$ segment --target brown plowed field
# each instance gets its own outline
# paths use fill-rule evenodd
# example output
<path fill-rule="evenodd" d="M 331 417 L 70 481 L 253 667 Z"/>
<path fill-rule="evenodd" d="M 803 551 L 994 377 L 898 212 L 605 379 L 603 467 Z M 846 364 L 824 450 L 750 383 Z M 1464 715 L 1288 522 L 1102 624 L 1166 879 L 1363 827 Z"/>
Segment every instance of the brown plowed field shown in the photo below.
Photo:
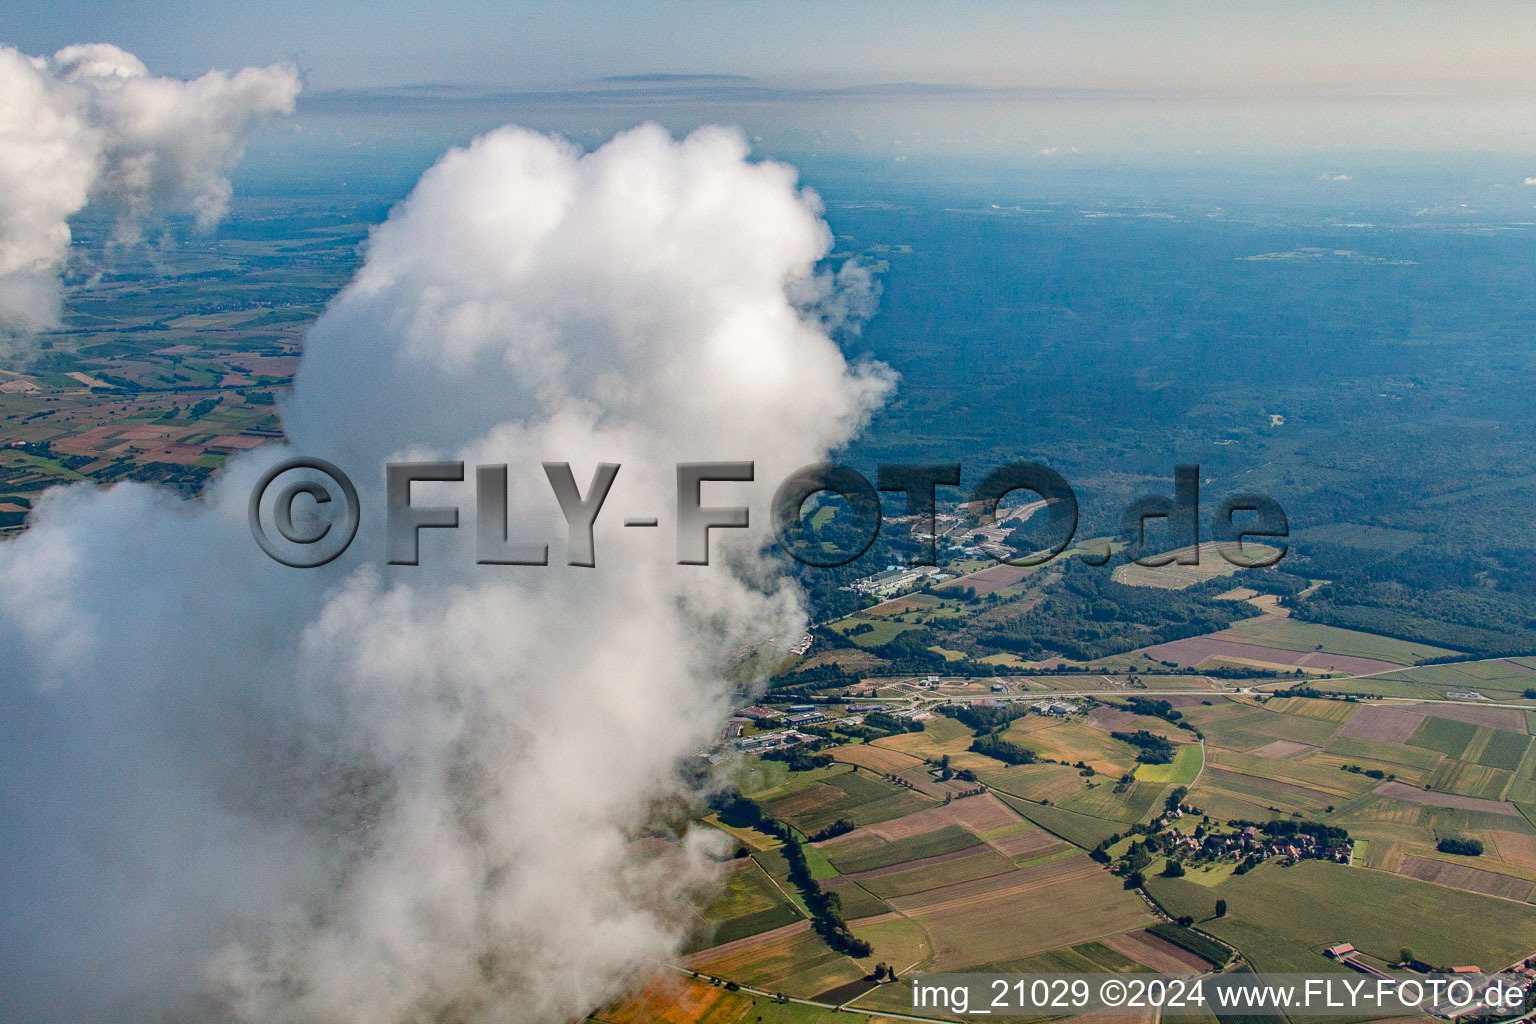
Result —
<path fill-rule="evenodd" d="M 1368 705 L 1357 709 L 1337 733 L 1337 737 L 1374 741 L 1381 741 L 1401 744 L 1407 741 L 1422 722 L 1424 716 L 1414 712 L 1374 705 Z"/>
<path fill-rule="evenodd" d="M 1424 790 L 1398 782 L 1387 782 L 1375 788 L 1374 793 L 1398 800 L 1430 806 L 1434 806 L 1520 817 L 1519 811 L 1511 804 L 1501 801 L 1483 799 Z"/>
<path fill-rule="evenodd" d="M 1528 900 L 1536 884 L 1526 880 L 1463 865 L 1409 855 L 1404 855 L 1398 873 L 1418 879 L 1456 888 L 1523 902 Z"/>

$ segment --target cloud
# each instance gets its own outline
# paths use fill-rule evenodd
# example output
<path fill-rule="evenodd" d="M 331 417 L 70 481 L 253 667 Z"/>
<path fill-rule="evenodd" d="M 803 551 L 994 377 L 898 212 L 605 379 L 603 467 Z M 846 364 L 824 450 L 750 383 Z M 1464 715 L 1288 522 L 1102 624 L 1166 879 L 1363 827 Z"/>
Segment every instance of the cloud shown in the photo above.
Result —
<path fill-rule="evenodd" d="M 233 75 L 213 71 L 191 82 L 152 76 L 135 56 L 106 43 L 66 47 L 49 59 L 29 57 L 9 47 L 0 47 L 0 341 L 15 346 L 19 339 L 56 325 L 60 309 L 61 277 L 70 244 L 69 218 L 92 202 L 116 211 L 119 237 L 134 241 L 145 222 L 165 213 L 192 213 L 201 227 L 211 227 L 225 212 L 231 187 L 225 174 L 238 161 L 248 129 L 260 115 L 291 112 L 300 86 L 294 69 L 287 67 L 247 68 Z"/>
<path fill-rule="evenodd" d="M 1528 176 L 1524 180 L 1524 184 L 1528 186 L 1536 186 L 1536 177 Z"/>
<path fill-rule="evenodd" d="M 0 545 L 0 801 L 7 819 L 0 836 L 0 979 L 11 1013 L 31 1021 L 235 1021 L 393 1024 L 421 1020 L 567 1021 L 614 995 L 631 971 L 673 951 L 686 924 L 681 897 L 712 878 L 708 836 L 647 834 L 690 798 L 675 769 L 714 738 L 733 699 L 725 679 L 745 650 L 804 625 L 799 593 L 759 551 L 766 531 L 713 531 L 711 567 L 674 565 L 675 462 L 708 459 L 756 459 L 755 484 L 706 484 L 706 504 L 750 503 L 759 525 L 776 481 L 854 435 L 892 386 L 888 370 L 847 364 L 824 326 L 868 305 L 814 271 L 833 238 L 788 166 L 750 161 L 739 134 L 705 128 L 680 141 L 648 125 L 585 155 L 557 139 L 505 128 L 446 155 L 372 236 L 365 264 L 311 331 L 285 421 L 294 451 L 336 460 L 359 483 L 364 525 L 346 556 L 319 570 L 284 569 L 257 551 L 244 519 L 251 484 L 283 451 L 258 450 L 232 463 L 197 502 L 140 484 L 55 489 L 39 503 L 27 533 Z M 473 483 L 418 486 L 416 500 L 464 505 L 465 530 L 424 532 L 419 567 L 383 565 L 381 461 L 406 455 L 510 463 L 509 531 L 551 545 L 547 568 L 474 565 Z M 538 463 L 568 459 L 583 487 L 598 460 L 623 464 L 597 525 L 597 568 L 565 566 L 565 528 Z M 664 530 L 623 530 L 626 515 L 660 515 Z"/>
<path fill-rule="evenodd" d="M 1332 174 L 1325 173 L 1319 175 L 1318 180 L 1325 181 L 1336 181 L 1343 182 L 1352 180 L 1352 176 L 1346 173 Z"/>

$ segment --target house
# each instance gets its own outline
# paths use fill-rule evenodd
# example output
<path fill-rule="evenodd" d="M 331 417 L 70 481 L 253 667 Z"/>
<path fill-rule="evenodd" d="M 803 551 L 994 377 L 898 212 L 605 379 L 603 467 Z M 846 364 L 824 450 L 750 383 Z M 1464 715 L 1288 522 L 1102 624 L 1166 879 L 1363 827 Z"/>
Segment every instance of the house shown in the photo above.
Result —
<path fill-rule="evenodd" d="M 1356 949 L 1352 944 L 1346 943 L 1342 943 L 1328 948 L 1324 951 L 1325 955 L 1334 959 L 1341 959 L 1355 953 Z"/>
<path fill-rule="evenodd" d="M 764 721 L 776 719 L 782 717 L 782 712 L 760 705 L 753 705 L 741 709 L 736 712 L 736 716 L 754 721 Z"/>
<path fill-rule="evenodd" d="M 791 715 L 785 720 L 792 726 L 806 725 L 824 721 L 826 716 L 816 711 L 809 711 L 803 713 Z"/>

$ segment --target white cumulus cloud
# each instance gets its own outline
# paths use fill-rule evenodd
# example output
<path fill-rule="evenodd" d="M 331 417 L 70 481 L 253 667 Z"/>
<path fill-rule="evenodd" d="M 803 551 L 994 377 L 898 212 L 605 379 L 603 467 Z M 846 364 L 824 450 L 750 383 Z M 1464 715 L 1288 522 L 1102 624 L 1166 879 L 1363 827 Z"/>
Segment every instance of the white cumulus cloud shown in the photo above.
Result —
<path fill-rule="evenodd" d="M 189 212 L 206 228 L 224 214 L 231 189 L 226 174 L 237 160 L 252 122 L 261 115 L 291 112 L 300 86 L 294 69 L 286 67 L 248 68 L 234 74 L 211 72 L 191 82 L 153 76 L 136 57 L 112 45 L 92 44 L 67 47 L 48 59 L 27 56 L 10 47 L 0 47 L 0 340 L 14 347 L 19 339 L 56 324 L 60 306 L 60 279 L 70 244 L 69 218 L 90 203 L 98 202 L 116 212 L 120 236 L 132 240 L 146 220 L 166 213 Z"/>
<path fill-rule="evenodd" d="M 258 1021 L 264 1024 L 400 1024 L 428 1020 L 555 1022 L 575 1018 L 620 990 L 631 971 L 673 951 L 686 924 L 680 897 L 712 876 L 706 837 L 646 832 L 691 792 L 674 770 L 714 738 L 732 699 L 726 677 L 742 651 L 803 626 L 799 594 L 761 553 L 768 500 L 777 481 L 855 434 L 892 385 L 888 370 L 847 364 L 826 328 L 868 304 L 861 275 L 816 276 L 832 240 L 816 200 L 784 165 L 751 161 L 739 134 L 705 128 L 678 142 L 650 125 L 584 155 L 559 139 L 503 128 L 443 157 L 371 238 L 365 265 L 312 330 L 285 418 L 293 451 L 335 460 L 358 481 L 364 524 L 348 553 L 320 570 L 285 569 L 258 552 L 244 513 L 253 480 L 285 452 L 260 449 L 231 464 L 200 501 L 137 484 L 59 488 L 41 501 L 26 534 L 0 545 L 0 781 L 0 906 L 0 980 L 10 1012 L 27 1021 Z M 461 505 L 463 530 L 423 530 L 420 566 L 384 565 L 382 461 L 407 455 L 468 461 L 466 483 L 418 485 L 415 502 Z M 750 504 L 756 531 L 714 530 L 711 567 L 674 564 L 675 462 L 755 459 L 756 482 L 705 484 L 705 505 Z M 509 463 L 511 537 L 550 543 L 547 568 L 474 564 L 474 464 Z M 583 489 L 598 460 L 623 465 L 596 527 L 596 568 L 566 566 L 565 525 L 538 464 L 569 460 Z M 624 530 L 621 517 L 653 515 L 661 530 Z"/>

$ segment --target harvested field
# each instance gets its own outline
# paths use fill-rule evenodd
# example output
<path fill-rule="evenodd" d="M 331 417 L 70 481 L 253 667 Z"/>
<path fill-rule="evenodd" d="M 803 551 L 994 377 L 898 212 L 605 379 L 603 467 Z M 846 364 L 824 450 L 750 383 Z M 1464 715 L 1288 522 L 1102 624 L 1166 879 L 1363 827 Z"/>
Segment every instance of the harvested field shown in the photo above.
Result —
<path fill-rule="evenodd" d="M 947 970 L 998 962 L 1126 931 L 1150 922 L 1149 913 L 1138 898 L 1122 889 L 1116 880 L 1081 853 L 1071 857 L 891 900 L 892 906 L 918 921 L 932 938 L 935 946 L 934 970 Z M 1019 927 L 1026 920 L 1032 927 Z"/>
<path fill-rule="evenodd" d="M 1358 709 L 1337 733 L 1337 737 L 1373 741 L 1380 741 L 1400 744 L 1406 742 L 1422 722 L 1423 716 L 1413 712 L 1375 705 L 1366 705 Z"/>
<path fill-rule="evenodd" d="M 1218 638 L 1215 634 L 1184 639 L 1141 649 L 1139 653 L 1158 661 L 1173 663 L 1181 667 L 1197 667 L 1210 658 L 1220 658 L 1243 664 L 1276 665 L 1309 669 L 1319 672 L 1335 672 L 1355 674 L 1366 674 L 1401 669 L 1397 664 L 1368 658 L 1331 654 L 1319 651 L 1301 652 Z"/>
<path fill-rule="evenodd" d="M 1487 707 L 1474 704 L 1433 703 L 1427 702 L 1411 706 L 1413 710 L 1432 717 L 1449 719 L 1500 730 L 1526 732 L 1525 712 L 1516 708 Z"/>
<path fill-rule="evenodd" d="M 1164 939 L 1145 931 L 1137 931 L 1103 940 L 1106 946 L 1157 972 L 1176 974 L 1192 972 L 1202 973 L 1211 969 L 1211 965 L 1196 955 Z"/>
<path fill-rule="evenodd" d="M 1140 716 L 1131 712 L 1103 706 L 1098 706 L 1087 717 L 1087 724 L 1104 732 L 1123 731 L 1133 731 Z"/>
<path fill-rule="evenodd" d="M 1536 837 L 1528 834 L 1504 831 L 1489 831 L 1486 836 L 1500 861 L 1530 871 L 1536 871 Z"/>
<path fill-rule="evenodd" d="M 1375 788 L 1374 793 L 1393 799 L 1425 805 L 1509 816 L 1518 818 L 1522 817 L 1514 805 L 1501 801 L 1469 797 L 1423 790 L 1397 782 L 1387 782 Z"/>
<path fill-rule="evenodd" d="M 1000 565 L 935 587 L 934 591 L 940 593 L 949 593 L 965 588 L 973 588 L 978 595 L 984 595 L 1005 588 L 1021 581 L 1034 570 L 1029 568 L 1006 565 Z"/>
<path fill-rule="evenodd" d="M 1016 833 L 990 840 L 990 844 L 1001 853 L 1016 860 L 1023 858 L 1027 855 L 1055 848 L 1066 849 L 1069 844 L 1043 829 L 1031 828 L 1030 830 Z"/>
<path fill-rule="evenodd" d="M 934 832 L 956 824 L 978 834 L 1021 822 L 1021 817 L 989 793 L 979 796 L 953 800 L 950 804 L 919 811 L 904 817 L 864 827 L 827 842 L 840 846 L 867 836 L 875 836 L 888 842 L 895 842 Z"/>
<path fill-rule="evenodd" d="M 830 751 L 835 761 L 860 766 L 884 774 L 895 774 L 910 768 L 919 766 L 924 763 L 921 759 L 901 752 L 871 745 L 855 743 L 837 746 Z"/>
<path fill-rule="evenodd" d="M 1190 565 L 1178 564 L 1177 560 L 1165 566 L 1147 566 L 1131 563 L 1117 567 L 1113 573 L 1113 580 L 1124 585 L 1168 589 L 1183 589 L 1210 579 L 1235 573 L 1239 567 L 1223 558 L 1214 542 L 1199 544 L 1198 564 Z M 1266 545 L 1251 542 L 1243 545 L 1245 555 L 1251 558 L 1274 555 L 1278 550 Z M 1173 553 L 1183 558 L 1191 549 L 1185 548 Z"/>
<path fill-rule="evenodd" d="M 1248 750 L 1247 754 L 1251 756 L 1268 759 L 1279 759 L 1292 757 L 1320 749 L 1311 745 L 1288 740 L 1277 740 L 1262 746 Z"/>
<path fill-rule="evenodd" d="M 861 614 L 872 616 L 888 616 L 899 615 L 914 611 L 929 611 L 942 605 L 942 600 L 923 594 L 913 594 L 888 600 L 863 610 Z"/>
<path fill-rule="evenodd" d="M 1536 883 L 1526 880 L 1464 865 L 1404 854 L 1398 873 L 1425 881 L 1493 896 L 1525 902 L 1536 888 Z"/>
<path fill-rule="evenodd" d="M 1031 716 L 1012 723 L 1002 736 L 1007 739 L 1033 749 L 1043 758 L 1050 758 L 1071 765 L 1082 760 L 1098 772 L 1118 777 L 1130 769 L 1135 762 L 1135 748 L 1101 731 L 1081 722 L 1040 719 Z M 1156 732 L 1173 732 L 1160 727 L 1166 723 L 1157 723 L 1159 727 L 1148 730 Z M 1174 733 L 1176 743 L 1180 734 Z"/>
<path fill-rule="evenodd" d="M 1342 701 L 1301 697 L 1277 697 L 1267 703 L 1268 710 L 1342 724 L 1346 722 L 1358 708 L 1358 704 Z"/>
<path fill-rule="evenodd" d="M 1259 592 L 1245 587 L 1238 587 L 1214 596 L 1218 600 L 1246 601 L 1252 598 L 1259 596 Z"/>

